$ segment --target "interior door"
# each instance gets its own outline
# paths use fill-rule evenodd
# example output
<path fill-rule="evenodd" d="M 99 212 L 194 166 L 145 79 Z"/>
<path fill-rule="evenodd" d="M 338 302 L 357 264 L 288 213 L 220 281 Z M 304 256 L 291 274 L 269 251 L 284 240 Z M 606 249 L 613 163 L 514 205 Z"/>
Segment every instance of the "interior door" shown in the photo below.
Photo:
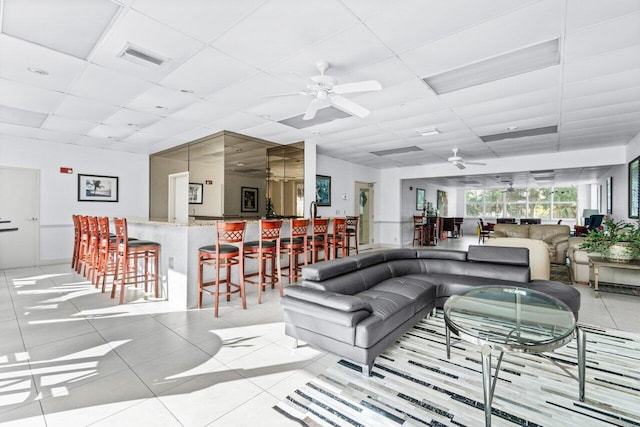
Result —
<path fill-rule="evenodd" d="M 169 207 L 168 205 L 169 215 L 168 220 L 169 222 L 188 223 L 189 195 L 189 173 L 187 172 L 178 173 L 169 175 Z"/>
<path fill-rule="evenodd" d="M 371 183 L 355 182 L 356 206 L 356 212 L 359 217 L 358 228 L 358 241 L 360 249 L 368 249 L 373 247 L 374 240 L 373 227 L 373 205 L 374 199 L 373 184 Z"/>
<path fill-rule="evenodd" d="M 0 269 L 5 269 L 36 266 L 39 264 L 39 171 L 34 169 L 12 168 L 0 167 Z"/>

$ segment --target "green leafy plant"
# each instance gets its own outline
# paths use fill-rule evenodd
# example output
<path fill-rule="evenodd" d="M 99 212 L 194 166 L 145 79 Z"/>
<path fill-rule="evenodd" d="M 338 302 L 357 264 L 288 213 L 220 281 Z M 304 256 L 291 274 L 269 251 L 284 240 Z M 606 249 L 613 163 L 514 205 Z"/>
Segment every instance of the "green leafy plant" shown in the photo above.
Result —
<path fill-rule="evenodd" d="M 608 256 L 610 248 L 615 244 L 624 242 L 628 243 L 629 251 L 634 258 L 640 257 L 640 220 L 634 223 L 630 223 L 622 221 L 614 221 L 610 219 L 603 222 L 604 229 L 591 230 L 584 239 L 583 243 L 580 245 L 580 249 L 599 253 L 604 257 Z"/>

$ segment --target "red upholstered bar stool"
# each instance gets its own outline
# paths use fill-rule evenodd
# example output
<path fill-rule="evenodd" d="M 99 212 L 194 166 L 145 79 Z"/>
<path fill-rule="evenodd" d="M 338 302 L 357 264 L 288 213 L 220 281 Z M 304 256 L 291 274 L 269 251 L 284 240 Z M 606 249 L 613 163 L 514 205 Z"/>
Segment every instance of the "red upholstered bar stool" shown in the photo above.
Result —
<path fill-rule="evenodd" d="M 244 255 L 245 259 L 256 259 L 258 262 L 258 272 L 254 273 L 245 274 L 245 282 L 258 285 L 258 304 L 260 304 L 262 292 L 268 284 L 273 288 L 278 282 L 280 296 L 283 296 L 283 289 L 280 260 L 281 254 L 281 236 L 282 220 L 259 220 L 259 240 L 244 243 Z M 266 272 L 266 262 L 270 260 L 271 271 L 268 275 Z M 257 275 L 257 280 L 249 279 Z"/>
<path fill-rule="evenodd" d="M 313 218 L 312 220 L 311 235 L 308 242 L 310 253 L 310 263 L 313 263 L 324 260 L 329 259 L 328 233 L 329 225 L 329 219 L 321 218 Z M 323 251 L 324 259 L 319 259 L 319 251 Z"/>
<path fill-rule="evenodd" d="M 346 216 L 346 252 L 349 257 L 351 249 L 355 249 L 355 253 L 357 254 L 359 253 L 358 240 L 359 235 L 358 232 L 358 228 L 359 216 Z M 352 237 L 354 240 L 353 245 L 351 242 Z"/>
<path fill-rule="evenodd" d="M 346 218 L 333 218 L 333 231 L 328 236 L 329 247 L 332 258 L 334 259 L 338 258 L 338 250 L 343 258 L 346 254 Z"/>
<path fill-rule="evenodd" d="M 290 232 L 288 237 L 281 239 L 281 248 L 282 254 L 288 257 L 288 264 L 287 269 L 289 282 L 290 284 L 297 280 L 301 273 L 300 261 L 299 256 L 303 254 L 303 264 L 307 266 L 308 258 L 308 237 L 309 219 L 291 219 L 290 224 Z"/>
<path fill-rule="evenodd" d="M 154 295 L 157 299 L 159 295 L 159 285 L 160 275 L 159 270 L 160 244 L 156 242 L 144 240 L 129 240 L 128 235 L 127 222 L 125 218 L 114 218 L 115 231 L 115 235 L 116 266 L 111 293 L 111 298 L 115 297 L 116 287 L 120 287 L 119 305 L 124 302 L 124 294 L 125 286 L 133 284 L 137 287 L 142 281 L 144 284 L 144 290 L 148 293 L 148 288 L 151 281 L 154 291 Z"/>
<path fill-rule="evenodd" d="M 247 308 L 244 283 L 244 260 L 243 253 L 246 222 L 229 222 L 217 221 L 216 226 L 217 239 L 215 244 L 199 248 L 198 295 L 198 308 L 202 308 L 202 298 L 204 292 L 214 296 L 214 316 L 218 318 L 219 295 L 227 296 L 229 302 L 231 294 L 239 292 L 241 296 L 243 310 Z M 204 282 L 204 265 L 213 266 L 216 270 L 215 281 Z M 238 284 L 231 283 L 231 268 L 234 264 L 239 267 L 238 278 Z M 221 280 L 220 275 L 220 269 L 226 269 L 226 277 Z M 226 292 L 220 292 L 220 284 L 226 284 Z"/>

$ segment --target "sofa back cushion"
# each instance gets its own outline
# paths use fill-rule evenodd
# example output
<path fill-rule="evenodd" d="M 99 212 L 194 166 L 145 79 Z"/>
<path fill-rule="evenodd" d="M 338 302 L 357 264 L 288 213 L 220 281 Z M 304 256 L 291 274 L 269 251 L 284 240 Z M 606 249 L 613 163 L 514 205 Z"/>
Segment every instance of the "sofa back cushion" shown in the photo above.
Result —
<path fill-rule="evenodd" d="M 530 237 L 530 225 L 504 224 L 496 224 L 494 227 L 494 237 L 528 238 Z"/>
<path fill-rule="evenodd" d="M 538 240 L 542 240 L 546 242 L 551 242 L 552 239 L 557 236 L 564 236 L 569 237 L 571 229 L 568 225 L 546 224 L 542 225 L 531 225 L 530 227 L 529 238 Z"/>
<path fill-rule="evenodd" d="M 525 283 L 530 281 L 529 256 L 529 250 L 525 248 L 497 247 L 490 246 L 469 246 L 467 256 L 468 261 L 465 265 L 465 275 L 499 279 Z"/>

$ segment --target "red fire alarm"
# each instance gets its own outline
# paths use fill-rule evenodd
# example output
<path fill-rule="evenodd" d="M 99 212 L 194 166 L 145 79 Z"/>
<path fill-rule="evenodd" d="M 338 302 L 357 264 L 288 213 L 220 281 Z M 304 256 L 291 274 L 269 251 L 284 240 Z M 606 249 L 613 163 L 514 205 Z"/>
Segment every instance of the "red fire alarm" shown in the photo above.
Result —
<path fill-rule="evenodd" d="M 207 180 L 206 179 L 205 184 L 210 185 L 213 183 L 212 180 Z"/>
<path fill-rule="evenodd" d="M 69 167 L 60 167 L 60 173 L 71 174 L 73 173 L 73 169 Z"/>

